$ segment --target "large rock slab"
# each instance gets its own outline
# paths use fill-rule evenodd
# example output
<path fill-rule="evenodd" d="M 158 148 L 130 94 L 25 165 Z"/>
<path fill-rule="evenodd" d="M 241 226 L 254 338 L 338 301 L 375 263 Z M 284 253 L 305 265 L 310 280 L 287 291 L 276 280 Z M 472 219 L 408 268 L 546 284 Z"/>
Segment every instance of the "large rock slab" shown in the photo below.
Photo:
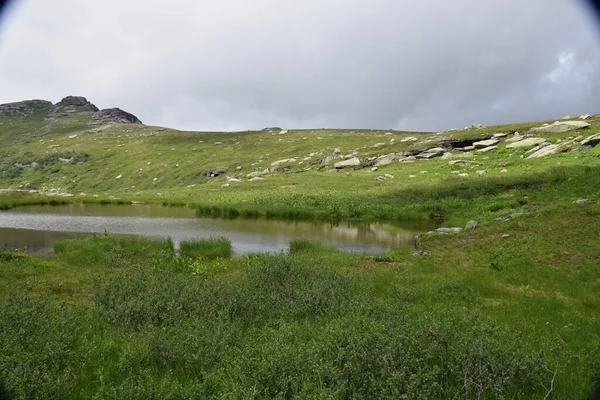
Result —
<path fill-rule="evenodd" d="M 584 146 L 589 146 L 587 145 L 594 147 L 600 142 L 600 133 L 594 135 L 592 135 L 581 141 L 581 145 Z"/>
<path fill-rule="evenodd" d="M 491 139 L 487 140 L 479 141 L 473 143 L 473 145 L 475 148 L 476 149 L 480 149 L 485 148 L 496 145 L 500 142 L 499 141 L 498 139 Z"/>
<path fill-rule="evenodd" d="M 544 138 L 534 137 L 529 137 L 531 138 L 526 138 L 517 142 L 514 142 L 507 145 L 506 148 L 510 149 L 517 148 L 522 148 L 533 147 L 540 144 L 545 142 L 546 140 Z"/>
<path fill-rule="evenodd" d="M 415 157 L 419 159 L 429 159 L 437 157 L 441 157 L 446 151 L 445 149 L 440 147 L 435 147 L 437 148 L 431 148 L 424 151 L 416 155 Z"/>
<path fill-rule="evenodd" d="M 559 121 L 549 125 L 533 128 L 530 129 L 530 132 L 535 133 L 557 133 L 587 128 L 591 125 L 589 123 L 582 121 Z"/>
<path fill-rule="evenodd" d="M 555 154 L 559 153 L 559 148 L 562 147 L 562 144 L 553 144 L 542 147 L 527 157 L 528 159 L 542 157 L 548 155 Z"/>
<path fill-rule="evenodd" d="M 353 157 L 353 158 L 335 163 L 334 166 L 335 169 L 342 169 L 350 167 L 357 167 L 361 165 L 360 161 L 357 157 Z"/>

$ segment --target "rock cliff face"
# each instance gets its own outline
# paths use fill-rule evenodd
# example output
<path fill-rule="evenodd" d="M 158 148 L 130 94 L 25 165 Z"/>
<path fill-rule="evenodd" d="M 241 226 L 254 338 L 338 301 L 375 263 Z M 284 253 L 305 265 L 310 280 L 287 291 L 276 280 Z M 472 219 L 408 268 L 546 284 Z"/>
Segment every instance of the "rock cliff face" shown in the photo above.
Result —
<path fill-rule="evenodd" d="M 4 104 L 0 105 L 0 116 L 10 115 L 19 116 L 30 116 L 39 111 L 48 109 L 52 107 L 52 103 L 48 101 L 42 100 L 28 100 L 17 102 Z"/>
<path fill-rule="evenodd" d="M 110 109 L 104 109 L 99 111 L 94 114 L 92 124 L 101 124 L 111 122 L 129 123 L 138 124 L 143 123 L 134 115 L 118 108 L 112 108 Z"/>
<path fill-rule="evenodd" d="M 52 119 L 57 117 L 66 116 L 73 113 L 85 111 L 90 112 L 96 112 L 100 110 L 93 104 L 88 101 L 85 97 L 77 96 L 67 96 L 59 102 L 54 105 L 51 109 L 47 117 L 48 119 Z"/>

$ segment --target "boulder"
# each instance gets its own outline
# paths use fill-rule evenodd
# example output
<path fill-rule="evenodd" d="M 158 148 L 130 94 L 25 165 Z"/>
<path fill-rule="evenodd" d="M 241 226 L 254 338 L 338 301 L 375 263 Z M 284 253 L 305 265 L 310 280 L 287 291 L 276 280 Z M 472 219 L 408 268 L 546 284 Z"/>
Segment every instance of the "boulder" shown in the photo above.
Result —
<path fill-rule="evenodd" d="M 403 143 L 408 142 L 413 142 L 418 141 L 418 138 L 414 137 L 407 137 L 399 141 Z"/>
<path fill-rule="evenodd" d="M 495 138 L 503 138 L 505 137 L 509 135 L 506 133 L 494 133 L 493 136 Z"/>
<path fill-rule="evenodd" d="M 402 160 L 404 158 L 404 154 L 400 153 L 389 153 L 391 154 L 383 155 L 381 156 L 376 159 L 373 165 L 376 167 L 387 165 L 392 163 L 398 161 Z"/>
<path fill-rule="evenodd" d="M 446 151 L 445 149 L 440 147 L 435 147 L 437 148 L 431 148 L 424 151 L 414 156 L 418 159 L 429 159 L 437 157 L 441 157 Z"/>
<path fill-rule="evenodd" d="M 545 142 L 545 139 L 537 137 L 529 137 L 531 138 L 526 138 L 509 144 L 505 147 L 509 149 L 516 148 L 521 148 L 532 147 L 540 144 Z"/>
<path fill-rule="evenodd" d="M 246 176 L 250 178 L 260 176 L 263 174 L 263 171 L 253 171 L 255 172 L 248 173 Z"/>
<path fill-rule="evenodd" d="M 530 132 L 535 133 L 557 133 L 575 130 L 588 128 L 591 124 L 581 121 L 558 121 L 549 125 L 530 129 Z"/>
<path fill-rule="evenodd" d="M 483 153 L 491 151 L 497 149 L 497 147 L 498 146 L 495 145 L 491 146 L 483 148 L 476 150 L 476 152 Z"/>
<path fill-rule="evenodd" d="M 342 169 L 350 167 L 357 167 L 361 165 L 360 160 L 355 157 L 350 159 L 335 163 L 334 166 L 335 169 Z"/>
<path fill-rule="evenodd" d="M 499 140 L 497 139 L 488 139 L 490 140 L 485 140 L 474 142 L 473 145 L 476 149 L 479 149 L 488 147 L 493 146 L 499 143 Z"/>
<path fill-rule="evenodd" d="M 589 202 L 589 199 L 580 199 L 573 201 L 572 204 L 583 204 Z"/>
<path fill-rule="evenodd" d="M 585 115 L 581 115 L 580 118 L 580 119 L 585 120 L 590 119 L 591 117 L 591 115 L 587 114 L 583 114 Z"/>
<path fill-rule="evenodd" d="M 265 178 L 258 176 L 256 176 L 248 180 L 251 182 L 258 181 L 266 180 L 265 179 Z"/>

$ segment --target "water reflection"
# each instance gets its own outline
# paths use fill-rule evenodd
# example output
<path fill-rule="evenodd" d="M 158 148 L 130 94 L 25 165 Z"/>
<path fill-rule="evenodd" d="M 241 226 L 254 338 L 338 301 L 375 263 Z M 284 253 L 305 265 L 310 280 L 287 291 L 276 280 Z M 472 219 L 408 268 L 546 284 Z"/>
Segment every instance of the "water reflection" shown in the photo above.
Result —
<path fill-rule="evenodd" d="M 431 229 L 431 225 L 398 225 L 374 223 L 354 224 L 347 222 L 329 223 L 256 219 L 222 219 L 196 218 L 193 209 L 137 205 L 133 206 L 72 204 L 63 206 L 27 206 L 0 213 L 0 246 L 15 248 L 27 247 L 28 251 L 34 253 L 51 253 L 53 243 L 70 238 L 87 237 L 91 232 L 102 233 L 106 230 L 115 235 L 136 235 L 162 237 L 171 237 L 177 248 L 180 240 L 221 236 L 226 236 L 231 240 L 236 254 L 259 252 L 277 252 L 287 249 L 290 241 L 296 239 L 306 239 L 316 241 L 348 251 L 380 253 L 391 248 L 412 246 L 412 239 L 415 235 Z"/>

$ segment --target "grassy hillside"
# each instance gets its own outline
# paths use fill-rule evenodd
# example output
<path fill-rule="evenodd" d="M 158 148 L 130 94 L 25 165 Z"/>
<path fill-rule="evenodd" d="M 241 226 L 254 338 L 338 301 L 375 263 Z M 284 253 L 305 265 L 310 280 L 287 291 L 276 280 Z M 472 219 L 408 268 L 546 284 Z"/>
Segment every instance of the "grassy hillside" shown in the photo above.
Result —
<path fill-rule="evenodd" d="M 600 237 L 600 145 L 581 148 L 582 140 L 600 133 L 600 117 L 588 119 L 590 126 L 566 132 L 544 133 L 529 131 L 543 122 L 434 133 L 351 130 L 301 130 L 222 133 L 182 132 L 136 124 L 94 125 L 92 112 L 78 112 L 46 121 L 47 109 L 30 116 L 0 115 L 0 181 L 2 205 L 47 201 L 150 201 L 187 204 L 211 215 L 257 215 L 309 218 L 443 218 L 443 227 L 470 227 L 454 234 L 433 233 L 420 236 L 415 250 L 394 249 L 383 255 L 347 254 L 304 241 L 291 242 L 289 254 L 232 257 L 226 238 L 186 243 L 183 255 L 175 255 L 170 241 L 118 240 L 110 236 L 58 243 L 52 256 L 0 253 L 0 398 L 389 398 L 586 399 L 597 389 L 600 370 Z M 535 146 L 513 147 L 516 131 L 551 145 L 565 144 L 558 153 L 534 158 Z M 497 148 L 458 150 L 499 133 Z M 393 154 L 401 160 L 374 168 L 371 158 Z M 362 165 L 333 172 L 334 164 L 357 157 Z M 438 146 L 445 155 L 429 159 L 410 159 Z M 227 169 L 217 177 L 206 177 L 206 170 Z M 273 162 L 285 159 L 273 172 Z M 253 172 L 264 180 L 250 180 Z"/>

